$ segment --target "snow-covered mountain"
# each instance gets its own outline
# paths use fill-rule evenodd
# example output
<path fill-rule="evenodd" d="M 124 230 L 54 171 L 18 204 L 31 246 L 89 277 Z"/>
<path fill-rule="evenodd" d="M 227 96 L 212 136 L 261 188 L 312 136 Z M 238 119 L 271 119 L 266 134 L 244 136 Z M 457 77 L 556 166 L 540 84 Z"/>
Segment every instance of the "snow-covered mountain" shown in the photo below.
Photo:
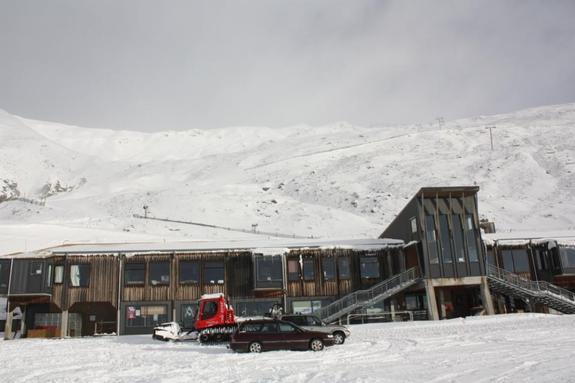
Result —
<path fill-rule="evenodd" d="M 438 124 L 365 128 L 342 123 L 318 127 L 302 125 L 277 129 L 251 127 L 147 133 L 91 129 L 25 119 L 0 111 L 0 253 L 26 250 L 65 242 L 245 238 L 255 235 L 187 225 L 136 219 L 132 214 L 143 214 L 143 205 L 149 206 L 150 215 L 250 230 L 254 223 L 262 231 L 318 237 L 376 237 L 421 186 L 480 185 L 480 215 L 495 221 L 499 230 L 575 229 L 575 103 L 530 109 L 508 114 L 470 118 Z M 486 126 L 493 126 L 494 150 L 490 149 L 490 137 Z"/>

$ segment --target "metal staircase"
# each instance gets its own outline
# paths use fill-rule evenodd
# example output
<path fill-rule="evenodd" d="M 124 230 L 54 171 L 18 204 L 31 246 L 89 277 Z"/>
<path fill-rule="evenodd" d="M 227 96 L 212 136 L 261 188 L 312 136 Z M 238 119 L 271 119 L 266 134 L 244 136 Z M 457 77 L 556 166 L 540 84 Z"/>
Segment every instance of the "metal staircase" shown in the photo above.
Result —
<path fill-rule="evenodd" d="M 529 299 L 547 306 L 563 313 L 570 314 L 575 314 L 575 293 L 544 281 L 533 281 L 519 276 L 515 274 L 492 265 L 488 265 L 488 271 L 487 276 L 489 283 L 491 289 L 502 294 L 525 299 Z"/>
<path fill-rule="evenodd" d="M 420 274 L 418 268 L 412 268 L 395 275 L 381 282 L 366 290 L 360 290 L 347 295 L 337 300 L 315 312 L 324 322 L 328 323 L 332 322 L 353 311 L 359 308 L 370 306 L 390 297 L 407 288 L 417 283 L 421 280 Z"/>

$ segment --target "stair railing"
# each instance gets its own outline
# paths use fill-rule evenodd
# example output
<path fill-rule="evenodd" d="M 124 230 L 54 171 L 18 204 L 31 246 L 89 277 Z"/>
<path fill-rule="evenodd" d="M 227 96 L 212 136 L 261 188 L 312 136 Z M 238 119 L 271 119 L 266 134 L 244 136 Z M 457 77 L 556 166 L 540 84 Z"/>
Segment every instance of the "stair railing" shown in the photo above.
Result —
<path fill-rule="evenodd" d="M 575 293 L 545 281 L 534 281 L 521 277 L 516 274 L 489 264 L 488 267 L 488 275 L 492 276 L 509 283 L 522 288 L 533 291 L 535 293 L 546 293 L 550 294 L 554 297 L 561 299 L 568 300 L 571 304 L 575 304 Z"/>
<path fill-rule="evenodd" d="M 418 267 L 414 267 L 396 275 L 375 285 L 369 289 L 365 290 L 360 290 L 349 294 L 313 313 L 324 319 L 345 310 L 349 311 L 358 306 L 372 301 L 382 294 L 395 288 L 397 288 L 408 282 L 415 281 L 420 276 Z"/>

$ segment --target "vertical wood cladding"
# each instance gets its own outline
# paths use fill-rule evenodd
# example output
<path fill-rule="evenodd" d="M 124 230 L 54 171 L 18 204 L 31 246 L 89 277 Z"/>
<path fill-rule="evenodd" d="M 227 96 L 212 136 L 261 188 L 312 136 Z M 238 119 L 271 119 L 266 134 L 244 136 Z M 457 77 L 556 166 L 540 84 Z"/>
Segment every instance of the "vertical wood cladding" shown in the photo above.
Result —
<path fill-rule="evenodd" d="M 89 256 L 69 256 L 66 260 L 66 265 L 63 277 L 65 279 L 69 279 L 70 275 L 69 271 L 70 265 L 86 264 L 90 264 L 90 279 L 88 287 L 72 287 L 68 280 L 63 280 L 61 284 L 53 283 L 52 290 L 52 299 L 56 305 L 63 310 L 68 308 L 78 302 L 109 302 L 116 308 L 117 306 L 119 260 L 117 256 L 107 255 L 91 255 Z M 57 265 L 65 263 L 58 257 L 53 264 Z"/>
<path fill-rule="evenodd" d="M 324 296 L 342 296 L 356 290 L 369 287 L 399 272 L 404 266 L 404 261 L 394 258 L 402 256 L 401 250 L 394 249 L 373 251 L 371 252 L 346 249 L 305 249 L 290 252 L 287 256 L 287 261 L 297 261 L 299 266 L 299 279 L 287 281 L 287 293 L 289 297 Z M 361 257 L 377 257 L 379 268 L 379 278 L 362 278 L 360 267 Z M 314 267 L 314 280 L 306 280 L 301 266 L 306 259 L 312 260 Z M 325 277 L 323 261 L 330 262 L 332 257 L 335 264 L 335 275 L 333 279 Z M 349 258 L 349 276 L 342 276 L 343 270 L 340 270 L 339 258 Z"/>

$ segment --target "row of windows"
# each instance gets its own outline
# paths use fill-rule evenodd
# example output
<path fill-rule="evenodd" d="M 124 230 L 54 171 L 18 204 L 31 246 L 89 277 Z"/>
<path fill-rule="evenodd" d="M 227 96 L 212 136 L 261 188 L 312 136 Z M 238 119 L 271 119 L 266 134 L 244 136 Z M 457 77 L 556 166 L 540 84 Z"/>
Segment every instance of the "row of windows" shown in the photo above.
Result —
<path fill-rule="evenodd" d="M 166 285 L 170 284 L 170 261 L 161 261 L 157 262 L 149 262 L 148 284 L 153 285 Z M 195 284 L 200 283 L 200 263 L 197 261 L 187 261 L 183 260 L 179 262 L 179 275 L 178 279 L 180 284 Z M 146 278 L 146 263 L 142 262 L 130 262 L 125 265 L 124 274 L 124 283 L 127 285 L 144 285 Z M 209 284 L 224 284 L 224 262 L 203 262 L 203 275 L 204 283 Z"/>

